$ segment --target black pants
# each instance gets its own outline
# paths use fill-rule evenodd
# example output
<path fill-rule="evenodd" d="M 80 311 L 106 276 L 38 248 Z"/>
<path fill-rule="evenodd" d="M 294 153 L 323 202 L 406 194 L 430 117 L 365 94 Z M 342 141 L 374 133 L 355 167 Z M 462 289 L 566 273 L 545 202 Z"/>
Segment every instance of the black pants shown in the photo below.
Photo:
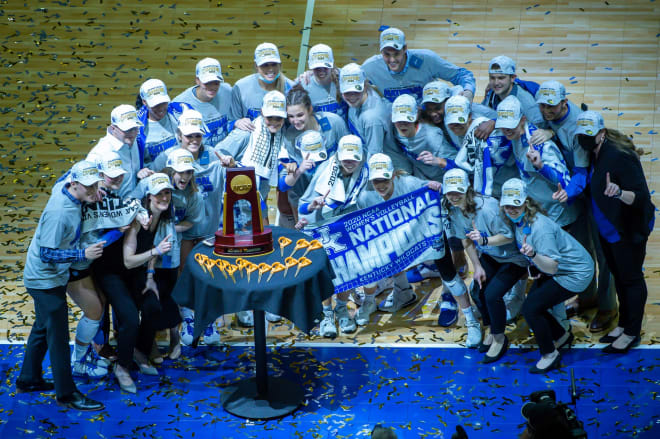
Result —
<path fill-rule="evenodd" d="M 34 301 L 36 318 L 34 322 L 27 342 L 25 355 L 19 378 L 23 382 L 32 383 L 42 379 L 42 363 L 47 351 L 49 352 L 56 394 L 58 398 L 66 397 L 77 390 L 72 377 L 70 358 L 71 354 L 69 343 L 68 312 L 66 297 L 66 286 L 62 286 L 44 290 L 27 288 L 27 292 L 33 297 Z"/>
<path fill-rule="evenodd" d="M 506 323 L 506 307 L 503 298 L 506 293 L 520 280 L 523 274 L 527 272 L 527 268 L 511 263 L 502 263 L 483 253 L 479 258 L 482 266 L 486 274 L 486 281 L 482 283 L 481 289 L 475 281 L 479 296 L 479 301 L 478 303 L 484 325 L 491 325 L 491 333 L 496 334 L 504 334 Z"/>
<path fill-rule="evenodd" d="M 129 368 L 133 360 L 133 352 L 135 348 L 147 356 L 149 355 L 158 326 L 161 309 L 160 303 L 155 293 L 151 291 L 141 294 L 144 287 L 144 280 L 139 280 L 138 276 L 146 278 L 143 270 L 135 270 L 119 273 L 105 272 L 101 270 L 95 270 L 95 279 L 107 298 L 113 309 L 113 313 L 117 316 L 118 324 L 117 350 L 118 362 L 123 368 Z"/>
<path fill-rule="evenodd" d="M 648 294 L 642 268 L 645 257 L 647 240 L 637 243 L 622 240 L 615 243 L 610 243 L 601 238 L 601 245 L 609 267 L 614 277 L 617 294 L 619 301 L 619 326 L 624 328 L 624 333 L 629 336 L 640 336 L 645 306 Z"/>
<path fill-rule="evenodd" d="M 539 346 L 541 354 L 549 354 L 556 350 L 552 340 L 557 340 L 563 336 L 566 331 L 552 314 L 550 314 L 549 309 L 575 295 L 577 292 L 572 292 L 559 285 L 552 277 L 542 274 L 540 278 L 535 280 L 527 296 L 522 308 L 522 312 L 529 326 L 534 333 L 537 343 Z"/>
<path fill-rule="evenodd" d="M 445 252 L 444 256 L 440 259 L 433 260 L 438 269 L 443 280 L 444 281 L 449 281 L 453 280 L 457 276 L 457 272 L 454 266 L 449 244 L 447 237 L 445 233 L 443 233 L 443 236 Z"/>
<path fill-rule="evenodd" d="M 178 306 L 172 297 L 172 292 L 178 276 L 178 268 L 169 269 L 159 268 L 155 268 L 156 273 L 154 277 L 157 284 L 159 295 L 159 299 L 161 306 L 161 311 L 160 316 L 156 325 L 157 330 L 161 330 L 175 327 L 182 321 Z"/>

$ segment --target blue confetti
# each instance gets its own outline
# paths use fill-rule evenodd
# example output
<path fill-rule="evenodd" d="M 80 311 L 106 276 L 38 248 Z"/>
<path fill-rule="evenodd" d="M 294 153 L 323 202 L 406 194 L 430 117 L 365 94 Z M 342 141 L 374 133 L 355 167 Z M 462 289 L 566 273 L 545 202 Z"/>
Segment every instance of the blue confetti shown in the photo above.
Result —
<path fill-rule="evenodd" d="M 538 45 L 541 46 L 545 45 L 544 44 L 544 42 L 542 42 Z"/>
<path fill-rule="evenodd" d="M 617 117 L 618 116 L 619 117 L 623 115 L 625 113 L 622 112 L 618 113 Z"/>
<path fill-rule="evenodd" d="M 554 70 L 554 68 L 550 68 L 550 70 L 548 71 L 553 72 Z"/>
<path fill-rule="evenodd" d="M 387 25 L 381 25 L 378 30 L 380 32 L 381 32 L 391 27 Z"/>
<path fill-rule="evenodd" d="M 599 45 L 599 43 L 594 43 L 590 46 L 594 47 Z"/>
<path fill-rule="evenodd" d="M 465 62 L 465 64 L 471 64 L 472 62 L 473 61 L 469 61 Z"/>
<path fill-rule="evenodd" d="M 456 32 L 451 35 L 454 36 L 455 36 L 459 33 L 457 32 Z"/>
<path fill-rule="evenodd" d="M 485 51 L 485 47 L 484 49 L 481 45 L 477 44 L 476 47 L 483 51 Z"/>
<path fill-rule="evenodd" d="M 657 158 L 653 158 L 649 161 L 656 161 L 659 159 Z M 655 192 L 654 190 L 653 192 Z"/>
<path fill-rule="evenodd" d="M 548 15 L 551 14 L 551 11 L 546 11 L 544 15 Z"/>
<path fill-rule="evenodd" d="M 657 134 L 657 131 L 653 130 L 651 130 L 647 133 L 653 135 Z"/>
<path fill-rule="evenodd" d="M 447 19 L 445 20 L 449 23 L 453 22 L 449 19 Z"/>
<path fill-rule="evenodd" d="M 578 80 L 573 80 L 575 81 L 571 81 L 570 84 L 577 84 L 578 82 Z"/>
<path fill-rule="evenodd" d="M 609 71 L 614 70 L 610 67 L 605 67 L 605 70 L 611 70 Z"/>
<path fill-rule="evenodd" d="M 637 122 L 634 126 L 636 127 L 640 125 L 640 122 Z"/>
<path fill-rule="evenodd" d="M 577 77 L 573 76 L 568 79 L 571 80 L 572 80 L 576 78 Z"/>
<path fill-rule="evenodd" d="M 642 133 L 638 131 L 635 131 L 634 134 L 638 135 L 642 135 Z"/>

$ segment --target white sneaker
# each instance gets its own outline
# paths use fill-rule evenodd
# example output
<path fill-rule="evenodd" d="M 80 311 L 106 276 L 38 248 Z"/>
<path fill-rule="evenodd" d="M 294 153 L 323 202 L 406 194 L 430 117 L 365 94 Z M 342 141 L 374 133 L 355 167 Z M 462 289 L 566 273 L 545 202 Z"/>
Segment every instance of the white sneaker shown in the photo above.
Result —
<path fill-rule="evenodd" d="M 85 357 L 80 361 L 73 361 L 73 376 L 95 378 L 100 378 L 106 376 L 108 373 L 108 369 L 100 365 L 85 361 Z"/>
<path fill-rule="evenodd" d="M 111 361 L 99 355 L 93 347 L 91 342 L 84 357 L 83 357 L 82 361 L 89 362 L 89 363 L 103 367 L 107 369 L 112 365 Z"/>
<path fill-rule="evenodd" d="M 378 309 L 381 311 L 394 313 L 406 307 L 411 305 L 418 299 L 411 286 L 403 290 L 397 289 L 396 284 L 391 293 L 387 297 L 387 298 L 378 305 Z"/>
<path fill-rule="evenodd" d="M 355 320 L 356 324 L 360 326 L 364 326 L 368 324 L 370 319 L 370 315 L 377 309 L 374 298 L 372 297 L 368 300 L 364 301 L 361 307 L 357 311 L 355 315 Z"/>
<path fill-rule="evenodd" d="M 276 323 L 281 321 L 282 319 L 282 317 L 280 316 L 266 311 L 265 313 L 265 317 L 268 322 Z"/>
<path fill-rule="evenodd" d="M 480 323 L 476 320 L 466 322 L 467 334 L 466 347 L 470 348 L 474 348 L 480 345 L 482 338 L 482 334 L 481 327 Z"/>
<path fill-rule="evenodd" d="M 358 306 L 362 306 L 364 302 L 365 295 L 363 287 L 357 287 L 351 292 L 350 299 L 351 300 Z"/>
<path fill-rule="evenodd" d="M 327 311 L 323 311 L 324 317 L 320 324 L 319 329 L 319 333 L 322 337 L 329 338 L 333 338 L 337 336 L 337 331 L 335 323 L 335 316 L 334 311 L 331 310 Z"/>
<path fill-rule="evenodd" d="M 239 326 L 246 327 L 253 327 L 254 325 L 254 321 L 253 312 L 251 311 L 240 311 L 236 313 L 238 320 Z"/>
<path fill-rule="evenodd" d="M 220 345 L 221 341 L 220 335 L 217 329 L 215 321 L 206 327 L 202 337 L 202 339 L 205 345 L 211 346 L 215 346 Z"/>
<path fill-rule="evenodd" d="M 183 319 L 183 320 L 180 332 L 180 338 L 182 344 L 188 346 L 192 345 L 193 341 L 194 321 L 193 317 L 187 317 Z"/>
<path fill-rule="evenodd" d="M 351 333 L 355 332 L 357 328 L 356 323 L 353 317 L 351 317 L 347 306 L 341 306 L 335 308 L 335 314 L 339 324 L 340 331 L 345 334 Z"/>

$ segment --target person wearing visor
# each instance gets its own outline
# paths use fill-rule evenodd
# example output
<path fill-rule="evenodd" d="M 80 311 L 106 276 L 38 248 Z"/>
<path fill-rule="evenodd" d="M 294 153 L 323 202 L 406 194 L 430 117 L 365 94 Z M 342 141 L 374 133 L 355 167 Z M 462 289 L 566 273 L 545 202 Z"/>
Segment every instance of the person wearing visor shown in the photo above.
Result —
<path fill-rule="evenodd" d="M 334 65 L 334 58 L 332 49 L 328 46 L 324 44 L 318 44 L 309 49 L 308 62 L 309 70 L 301 75 L 297 82 L 308 92 L 315 112 L 324 112 L 336 114 L 342 118 L 346 118 L 347 106 L 341 97 L 339 83 L 339 70 Z"/>
<path fill-rule="evenodd" d="M 374 154 L 386 151 L 396 151 L 394 141 L 390 127 L 391 111 L 388 104 L 368 82 L 362 69 L 354 62 L 343 67 L 340 71 L 340 88 L 343 98 L 349 105 L 347 123 L 350 133 L 359 137 L 362 141 L 367 158 Z M 407 165 L 406 171 L 411 171 L 412 167 L 401 161 L 401 165 Z"/>
<path fill-rule="evenodd" d="M 261 115 L 263 101 L 266 94 L 273 91 L 277 91 L 285 96 L 295 83 L 281 73 L 282 65 L 278 48 L 272 43 L 264 42 L 257 46 L 254 53 L 254 60 L 256 72 L 238 80 L 232 89 L 231 120 L 235 121 L 235 128 L 247 131 L 255 130 L 254 120 Z"/>
<path fill-rule="evenodd" d="M 278 189 L 278 206 L 280 226 L 293 227 L 297 221 L 297 213 L 298 201 L 310 180 L 303 178 L 294 190 L 289 190 L 282 179 L 283 173 L 287 167 L 286 175 L 293 172 L 291 165 L 293 162 L 299 167 L 303 166 L 304 155 L 301 155 L 301 139 L 304 134 L 310 131 L 315 131 L 320 133 L 327 156 L 323 160 L 336 153 L 337 146 L 340 138 L 349 134 L 345 121 L 339 115 L 329 112 L 315 112 L 309 93 L 298 84 L 288 92 L 287 99 L 287 116 L 289 124 L 284 131 L 286 141 L 278 156 L 280 177 Z M 309 166 L 310 162 L 304 165 Z"/>
<path fill-rule="evenodd" d="M 66 292 L 70 277 L 71 263 L 95 260 L 103 254 L 103 241 L 84 248 L 79 247 L 80 229 L 82 217 L 82 202 L 96 202 L 100 178 L 95 162 L 80 161 L 71 168 L 70 180 L 52 193 L 41 216 L 26 256 L 23 280 L 28 294 L 33 298 L 35 307 L 35 320 L 28 338 L 23 362 L 16 384 L 17 393 L 28 392 L 47 392 L 55 390 L 57 404 L 78 410 L 103 410 L 104 404 L 88 398 L 78 391 L 73 380 L 70 359 L 68 316 Z M 49 352 L 53 380 L 44 379 L 42 365 L 46 352 Z"/>
<path fill-rule="evenodd" d="M 617 316 L 617 306 L 613 280 L 601 247 L 597 227 L 591 214 L 587 195 L 583 194 L 586 186 L 590 155 L 575 142 L 575 132 L 577 128 L 577 119 L 581 111 L 579 107 L 569 100 L 564 86 L 557 81 L 551 80 L 542 83 L 536 94 L 536 101 L 543 117 L 555 134 L 554 138 L 564 157 L 568 168 L 571 173 L 571 179 L 567 187 L 561 187 L 553 194 L 553 198 L 563 203 L 576 203 L 579 217 L 585 215 L 591 220 L 575 222 L 571 232 L 585 247 L 590 254 L 595 255 L 598 276 L 586 291 L 575 300 L 570 301 L 566 306 L 567 314 L 570 317 L 597 306 L 598 311 L 589 325 L 590 332 L 598 332 L 609 328 Z"/>
<path fill-rule="evenodd" d="M 107 153 L 114 151 L 120 156 L 123 168 L 126 172 L 117 195 L 123 198 L 135 189 L 138 179 L 144 178 L 154 172 L 147 168 L 141 168 L 141 160 L 139 151 L 136 145 L 136 139 L 143 124 L 139 121 L 136 109 L 130 105 L 119 105 L 111 111 L 111 123 L 107 129 L 107 133 L 88 153 L 86 160 L 97 163 L 103 160 Z"/>
<path fill-rule="evenodd" d="M 399 95 L 406 94 L 413 95 L 419 103 L 422 98 L 422 91 L 425 84 L 436 79 L 441 79 L 462 87 L 461 94 L 467 97 L 471 102 L 475 93 L 475 80 L 473 74 L 468 70 L 457 66 L 443 59 L 432 51 L 425 49 L 408 49 L 404 33 L 400 29 L 389 27 L 381 32 L 379 41 L 380 53 L 369 58 L 362 65 L 362 69 L 367 77 L 383 94 L 388 101 L 393 102 Z"/>
<path fill-rule="evenodd" d="M 574 337 L 570 330 L 567 331 L 549 310 L 556 305 L 585 290 L 594 275 L 594 263 L 584 247 L 552 219 L 542 213 L 541 206 L 528 196 L 526 184 L 522 180 L 515 178 L 503 183 L 500 204 L 502 210 L 514 229 L 516 244 L 531 265 L 540 273 L 533 283 L 522 307 L 522 312 L 530 328 L 533 332 L 541 354 L 541 359 L 530 369 L 530 373 L 545 373 L 560 367 L 561 363 L 560 349 L 571 345 Z"/>
<path fill-rule="evenodd" d="M 467 172 L 459 168 L 454 168 L 445 173 L 443 183 L 443 205 L 447 209 L 450 223 L 449 236 L 462 241 L 474 268 L 474 280 L 479 300 L 475 300 L 479 309 L 485 326 L 490 327 L 490 332 L 479 347 L 479 351 L 485 353 L 483 364 L 498 361 L 505 353 L 509 343 L 505 334 L 506 320 L 506 308 L 503 296 L 515 286 L 522 276 L 527 274 L 528 262 L 513 243 L 513 233 L 509 224 L 500 214 L 499 204 L 497 199 L 475 193 L 469 183 Z"/>
<path fill-rule="evenodd" d="M 441 185 L 438 181 L 429 181 L 408 175 L 401 171 L 396 171 L 391 159 L 387 154 L 378 153 L 370 157 L 368 161 L 369 179 L 373 190 L 362 191 L 358 199 L 358 208 L 362 209 L 374 206 L 386 201 L 412 192 L 422 187 L 427 186 L 435 191 L 440 191 Z M 368 324 L 371 315 L 377 308 L 382 311 L 394 313 L 415 303 L 418 298 L 408 280 L 405 271 L 393 275 L 393 288 L 384 301 L 376 306 L 375 299 L 377 292 L 377 284 L 373 283 L 364 287 L 364 299 L 355 316 L 356 323 L 361 326 Z"/>
<path fill-rule="evenodd" d="M 232 88 L 229 84 L 225 83 L 222 75 L 220 62 L 213 58 L 204 58 L 197 63 L 195 71 L 196 77 L 194 86 L 190 87 L 174 98 L 174 102 L 167 109 L 175 105 L 174 109 L 180 114 L 184 109 L 183 104 L 201 113 L 206 128 L 204 142 L 208 145 L 214 145 L 224 139 L 230 131 L 229 117 L 232 98 Z"/>
<path fill-rule="evenodd" d="M 187 104 L 177 103 L 171 103 L 165 84 L 159 79 L 149 79 L 141 85 L 136 103 L 138 111 L 138 118 L 143 125 L 140 129 L 137 138 L 137 144 L 142 162 L 142 167 L 147 166 L 162 152 L 177 145 L 176 132 L 179 116 L 184 109 L 191 108 Z"/>
<path fill-rule="evenodd" d="M 315 172 L 305 192 L 301 197 L 298 209 L 301 220 L 304 224 L 314 225 L 335 217 L 357 210 L 357 201 L 360 194 L 366 188 L 368 181 L 368 170 L 364 162 L 364 152 L 362 142 L 358 136 L 348 135 L 341 138 L 339 142 L 337 153 L 322 163 Z M 354 332 L 357 328 L 355 320 L 350 314 L 347 305 L 351 290 L 336 294 L 336 306 L 333 311 L 332 304 L 332 298 L 323 302 L 323 318 L 319 327 L 319 332 L 322 337 L 334 338 L 337 334 L 336 322 L 338 321 L 341 332 L 345 334 Z"/>
<path fill-rule="evenodd" d="M 576 142 L 590 155 L 591 165 L 588 183 L 590 192 L 592 211 L 599 231 L 601 245 L 614 278 L 619 305 L 619 320 L 617 326 L 599 341 L 610 344 L 604 348 L 604 353 L 624 353 L 639 344 L 645 304 L 648 294 L 643 269 L 648 237 L 653 229 L 655 220 L 655 207 L 652 202 L 644 173 L 639 158 L 640 152 L 628 137 L 616 130 L 605 127 L 602 116 L 598 112 L 588 111 L 581 114 L 577 119 Z"/>

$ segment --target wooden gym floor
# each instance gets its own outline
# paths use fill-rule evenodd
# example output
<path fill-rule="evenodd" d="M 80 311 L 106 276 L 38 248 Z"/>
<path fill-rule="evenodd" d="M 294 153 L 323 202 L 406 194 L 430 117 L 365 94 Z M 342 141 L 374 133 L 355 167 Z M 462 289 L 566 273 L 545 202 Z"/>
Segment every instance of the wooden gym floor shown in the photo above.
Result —
<path fill-rule="evenodd" d="M 257 44 L 267 40 L 280 46 L 285 74 L 294 79 L 298 68 L 302 36 L 309 31 L 309 45 L 324 42 L 333 48 L 337 66 L 362 61 L 378 51 L 379 26 L 389 25 L 403 28 L 411 48 L 430 48 L 451 62 L 474 71 L 478 86 L 476 101 L 480 101 L 487 81 L 487 64 L 492 57 L 505 53 L 516 60 L 520 77 L 540 82 L 555 78 L 565 85 L 572 101 L 602 112 L 608 126 L 633 135 L 635 143 L 647 151 L 642 160 L 651 191 L 658 188 L 658 132 L 660 125 L 660 8 L 654 0 L 565 1 L 531 2 L 470 1 L 452 2 L 416 1 L 316 1 L 310 25 L 305 27 L 305 1 L 219 1 L 167 4 L 152 0 L 122 3 L 108 0 L 23 1 L 0 0 L 0 74 L 2 103 L 0 110 L 0 259 L 0 341 L 23 343 L 32 324 L 33 306 L 21 283 L 24 255 L 54 180 L 74 162 L 81 159 L 105 132 L 111 109 L 121 103 L 134 103 L 140 83 L 151 77 L 165 80 L 172 98 L 194 83 L 194 63 L 207 55 L 221 60 L 226 82 L 231 84 L 253 71 L 252 53 Z M 466 336 L 461 326 L 447 330 L 435 326 L 440 285 L 436 281 L 417 287 L 423 299 L 406 314 L 384 315 L 353 337 L 340 337 L 335 341 L 349 343 L 391 343 L 460 342 Z M 660 238 L 656 232 L 650 238 L 645 266 L 649 290 L 643 344 L 656 344 L 660 327 Z M 586 328 L 589 315 L 573 320 L 574 331 L 582 343 L 593 343 L 595 338 Z M 305 339 L 285 325 L 271 327 L 269 335 L 286 342 Z M 528 340 L 527 328 L 522 322 L 510 327 L 515 344 Z M 247 341 L 251 337 L 227 328 L 225 341 Z M 81 311 L 72 306 L 72 325 Z"/>

